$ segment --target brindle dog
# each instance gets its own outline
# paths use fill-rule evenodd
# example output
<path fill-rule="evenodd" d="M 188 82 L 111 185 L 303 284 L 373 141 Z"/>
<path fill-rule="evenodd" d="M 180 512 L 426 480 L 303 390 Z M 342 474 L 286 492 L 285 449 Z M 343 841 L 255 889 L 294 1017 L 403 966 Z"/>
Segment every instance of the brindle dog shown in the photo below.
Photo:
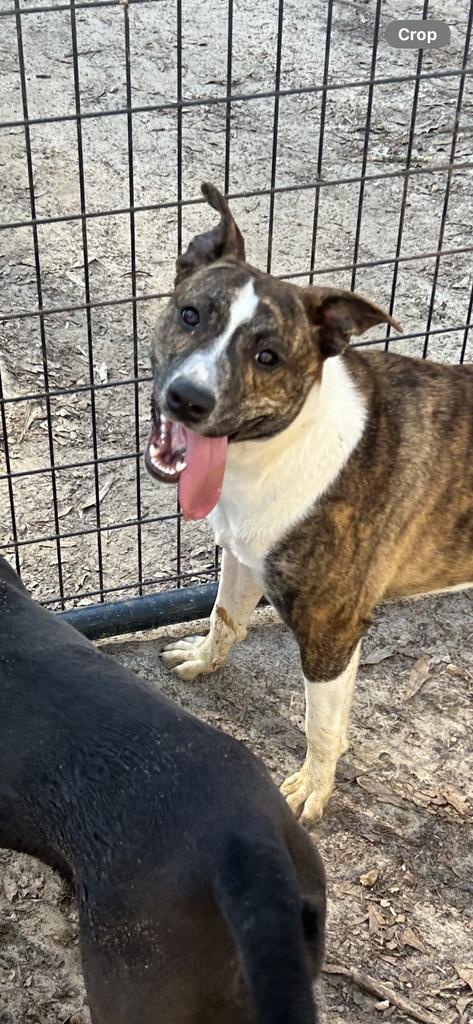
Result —
<path fill-rule="evenodd" d="M 157 479 L 178 483 L 184 516 L 195 519 L 207 513 L 223 552 L 221 581 L 207 637 L 176 642 L 163 655 L 165 662 L 185 679 L 220 668 L 235 641 L 244 638 L 249 618 L 263 592 L 293 631 L 299 644 L 306 689 L 307 756 L 303 767 L 282 786 L 292 808 L 307 824 L 319 817 L 333 787 L 337 757 L 347 748 L 347 724 L 362 638 L 380 601 L 464 587 L 473 583 L 473 367 L 436 364 L 391 353 L 348 348 L 350 338 L 381 322 L 396 323 L 380 309 L 357 294 L 330 287 L 300 288 L 258 271 L 245 261 L 244 242 L 225 200 L 213 186 L 205 185 L 204 196 L 221 215 L 219 226 L 194 238 L 185 254 L 178 259 L 174 294 L 160 320 L 153 346 L 153 423 L 145 462 Z"/>

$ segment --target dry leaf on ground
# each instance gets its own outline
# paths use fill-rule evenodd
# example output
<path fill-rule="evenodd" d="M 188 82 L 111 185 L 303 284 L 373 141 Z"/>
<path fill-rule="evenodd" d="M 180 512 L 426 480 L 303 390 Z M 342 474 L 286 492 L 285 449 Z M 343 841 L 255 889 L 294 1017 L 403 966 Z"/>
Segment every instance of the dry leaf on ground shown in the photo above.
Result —
<path fill-rule="evenodd" d="M 456 1003 L 456 1009 L 461 1016 L 468 1005 L 473 1001 L 473 997 L 470 993 L 469 995 L 459 997 Z"/>
<path fill-rule="evenodd" d="M 370 935 L 376 934 L 382 926 L 386 924 L 385 918 L 374 904 L 368 904 L 368 927 Z"/>
<path fill-rule="evenodd" d="M 45 410 L 41 402 L 35 401 L 30 401 L 27 406 L 20 434 L 18 438 L 18 443 L 21 443 L 24 439 L 26 435 L 31 429 L 35 421 L 40 420 L 44 420 L 46 416 Z"/>
<path fill-rule="evenodd" d="M 114 482 L 114 476 L 112 475 L 107 478 L 104 478 L 99 487 L 99 501 L 102 502 L 109 492 Z M 94 491 L 82 506 L 82 510 L 85 511 L 92 509 L 96 506 L 96 499 L 95 488 Z"/>
<path fill-rule="evenodd" d="M 467 798 L 457 789 L 453 786 L 448 784 L 443 784 L 439 786 L 439 793 L 459 814 L 464 815 L 468 812 Z"/>
<path fill-rule="evenodd" d="M 424 655 L 414 665 L 409 675 L 408 685 L 404 699 L 407 701 L 411 700 L 419 691 L 428 677 L 432 661 L 432 656 L 428 655 Z"/>
<path fill-rule="evenodd" d="M 365 791 L 373 795 L 377 796 L 383 801 L 399 807 L 403 807 L 403 800 L 389 790 L 380 782 L 368 775 L 361 775 L 356 777 L 357 784 Z"/>
<path fill-rule="evenodd" d="M 463 981 L 473 990 L 473 965 L 454 965 L 457 973 L 459 977 Z"/>
<path fill-rule="evenodd" d="M 427 949 L 422 940 L 411 928 L 406 928 L 401 935 L 401 940 L 403 944 L 419 951 L 423 953 L 427 953 Z"/>
<path fill-rule="evenodd" d="M 386 647 L 377 648 L 368 653 L 361 659 L 360 664 L 363 665 L 376 665 L 383 661 L 392 657 L 397 653 L 395 647 L 385 646 Z"/>

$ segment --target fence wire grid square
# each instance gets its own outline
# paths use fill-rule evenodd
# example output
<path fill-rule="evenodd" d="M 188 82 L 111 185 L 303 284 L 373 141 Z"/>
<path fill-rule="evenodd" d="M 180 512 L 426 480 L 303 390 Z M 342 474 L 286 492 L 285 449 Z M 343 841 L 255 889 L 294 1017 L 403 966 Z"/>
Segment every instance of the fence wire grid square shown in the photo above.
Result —
<path fill-rule="evenodd" d="M 148 352 L 152 328 L 172 282 L 175 257 L 194 232 L 208 226 L 214 214 L 201 204 L 200 181 L 212 180 L 229 195 L 253 264 L 305 286 L 315 280 L 359 289 L 392 313 L 403 324 L 403 335 L 372 331 L 361 343 L 451 362 L 470 359 L 473 298 L 472 105 L 469 59 L 473 4 L 451 1 L 395 4 L 389 0 L 260 0 L 88 0 L 53 3 L 0 0 L 1 329 L 0 356 L 0 548 L 35 595 L 51 608 L 64 609 L 214 580 L 218 565 L 207 525 L 182 523 L 174 490 L 155 486 L 142 467 L 142 450 L 148 428 L 150 377 Z M 441 18 L 451 25 L 451 44 L 434 51 L 394 49 L 383 38 L 387 23 L 402 18 Z"/>

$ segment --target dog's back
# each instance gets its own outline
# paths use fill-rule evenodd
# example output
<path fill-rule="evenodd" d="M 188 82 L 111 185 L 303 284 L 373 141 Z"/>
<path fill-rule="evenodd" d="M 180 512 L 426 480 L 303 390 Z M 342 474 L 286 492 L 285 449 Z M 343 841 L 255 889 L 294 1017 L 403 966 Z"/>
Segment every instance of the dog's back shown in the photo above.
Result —
<path fill-rule="evenodd" d="M 310 983 L 319 966 L 323 948 L 324 872 L 313 844 L 297 825 L 262 765 L 242 745 L 193 718 L 97 650 L 71 628 L 31 600 L 6 562 L 0 559 L 0 679 L 2 710 L 0 753 L 0 844 L 38 857 L 74 880 L 78 897 L 84 970 L 94 1024 L 209 1023 L 312 1024 L 315 1019 Z"/>

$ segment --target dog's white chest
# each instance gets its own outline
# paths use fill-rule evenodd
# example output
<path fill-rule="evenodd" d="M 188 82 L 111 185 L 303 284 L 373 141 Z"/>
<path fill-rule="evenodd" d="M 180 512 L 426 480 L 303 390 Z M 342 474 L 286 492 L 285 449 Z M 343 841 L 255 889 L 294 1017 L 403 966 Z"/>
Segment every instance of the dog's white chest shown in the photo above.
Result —
<path fill-rule="evenodd" d="M 267 440 L 246 442 L 230 445 L 222 492 L 219 502 L 208 518 L 215 533 L 216 543 L 230 552 L 242 563 L 250 569 L 258 582 L 263 581 L 265 559 L 268 553 L 296 523 L 304 518 L 334 481 L 356 446 L 363 432 L 366 416 L 363 400 L 356 390 L 340 358 L 333 358 L 325 364 L 322 383 L 311 390 L 302 410 L 286 430 Z"/>
<path fill-rule="evenodd" d="M 214 530 L 216 543 L 230 552 L 243 564 L 249 568 L 258 581 L 262 581 L 264 560 L 268 551 L 272 548 L 284 531 L 287 520 L 292 518 L 284 500 L 284 481 L 275 492 L 270 480 L 264 485 L 242 467 L 227 467 L 222 495 L 218 504 L 208 518 Z"/>

